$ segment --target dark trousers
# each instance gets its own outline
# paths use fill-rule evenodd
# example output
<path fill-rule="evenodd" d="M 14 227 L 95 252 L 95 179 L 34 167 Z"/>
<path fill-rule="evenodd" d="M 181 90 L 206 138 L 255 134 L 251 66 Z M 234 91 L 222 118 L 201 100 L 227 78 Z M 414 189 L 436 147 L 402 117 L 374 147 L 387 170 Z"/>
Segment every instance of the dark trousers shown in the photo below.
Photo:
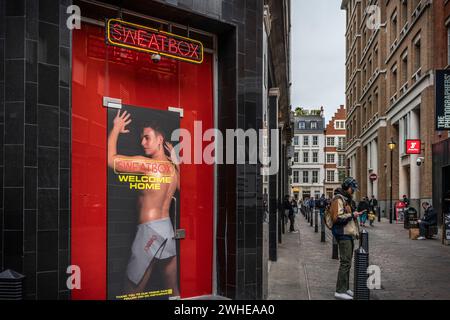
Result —
<path fill-rule="evenodd" d="M 423 221 L 419 223 L 420 235 L 422 237 L 426 237 L 428 233 L 428 228 L 432 225 L 429 222 Z"/>
<path fill-rule="evenodd" d="M 290 225 L 290 232 L 296 231 L 295 230 L 294 226 L 295 222 L 295 216 L 293 215 L 289 215 Z"/>
<path fill-rule="evenodd" d="M 338 244 L 340 256 L 340 266 L 337 279 L 336 290 L 337 293 L 346 293 L 350 289 L 350 285 L 349 281 L 354 247 L 354 240 L 338 240 Z"/>

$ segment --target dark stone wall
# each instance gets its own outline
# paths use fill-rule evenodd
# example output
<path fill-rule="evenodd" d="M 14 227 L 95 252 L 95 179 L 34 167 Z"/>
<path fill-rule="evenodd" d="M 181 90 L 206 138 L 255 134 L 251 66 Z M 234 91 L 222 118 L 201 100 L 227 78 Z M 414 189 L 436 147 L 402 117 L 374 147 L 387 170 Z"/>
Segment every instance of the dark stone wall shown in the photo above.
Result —
<path fill-rule="evenodd" d="M 11 268 L 26 275 L 26 293 L 28 299 L 68 299 L 65 269 L 70 263 L 70 205 L 71 69 L 71 44 L 70 33 L 65 24 L 68 16 L 65 12 L 71 0 L 0 0 L 0 153 L 0 174 L 0 269 Z M 260 129 L 262 125 L 262 38 L 263 0 L 181 0 L 151 1 L 136 0 L 132 2 L 104 1 L 113 4 L 127 3 L 127 9 L 205 30 L 218 35 L 219 85 L 219 129 L 248 128 Z M 262 297 L 262 227 L 263 213 L 262 184 L 259 165 L 223 165 L 218 168 L 217 278 L 218 294 L 237 299 L 257 299 Z"/>
<path fill-rule="evenodd" d="M 0 269 L 12 269 L 25 275 L 26 299 L 68 299 L 65 270 L 69 264 L 70 184 L 70 65 L 70 32 L 66 27 L 66 9 L 71 1 L 63 0 L 0 0 L 0 7 L 0 115 L 0 155 L 1 186 L 0 192 L 2 199 L 0 210 Z"/>

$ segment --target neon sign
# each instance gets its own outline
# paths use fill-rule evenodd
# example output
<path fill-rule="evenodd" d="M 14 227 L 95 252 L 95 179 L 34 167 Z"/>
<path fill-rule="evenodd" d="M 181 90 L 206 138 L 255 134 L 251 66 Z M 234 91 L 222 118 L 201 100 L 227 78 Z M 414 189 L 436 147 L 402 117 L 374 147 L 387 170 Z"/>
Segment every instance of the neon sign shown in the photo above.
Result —
<path fill-rule="evenodd" d="M 106 39 L 108 44 L 142 52 L 157 54 L 179 60 L 200 64 L 203 62 L 203 44 L 199 41 L 187 38 L 166 32 L 116 19 L 109 19 L 107 22 L 107 30 Z"/>

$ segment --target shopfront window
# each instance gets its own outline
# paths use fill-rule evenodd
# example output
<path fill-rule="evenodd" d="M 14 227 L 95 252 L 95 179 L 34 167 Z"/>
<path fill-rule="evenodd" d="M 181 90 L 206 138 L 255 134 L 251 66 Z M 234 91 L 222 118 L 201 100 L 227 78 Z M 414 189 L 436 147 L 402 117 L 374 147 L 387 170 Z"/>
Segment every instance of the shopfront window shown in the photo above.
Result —
<path fill-rule="evenodd" d="M 102 299 L 105 291 L 107 299 L 126 299 L 132 291 L 147 295 L 156 294 L 187 297 L 212 294 L 212 278 L 214 202 L 214 166 L 205 163 L 176 165 L 170 162 L 167 151 L 177 143 L 174 129 L 185 129 L 194 137 L 194 121 L 200 121 L 205 130 L 214 127 L 213 54 L 205 54 L 202 63 L 192 63 L 164 56 L 156 64 L 150 54 L 105 44 L 105 28 L 95 25 L 83 24 L 81 29 L 73 32 L 73 94 L 72 101 L 73 115 L 72 161 L 73 165 L 72 186 L 73 219 L 72 224 L 72 262 L 82 267 L 86 288 L 73 293 L 75 299 L 99 294 L 93 298 Z M 157 268 L 149 274 L 132 261 L 142 261 L 130 250 L 139 239 L 149 238 L 143 245 L 149 253 L 161 240 L 157 234 L 148 234 L 139 226 L 150 223 L 162 238 L 174 239 L 174 235 L 162 233 L 183 227 L 188 235 L 182 242 L 168 240 L 161 255 L 175 266 L 170 275 L 164 268 Z M 152 176 L 151 171 L 136 171 L 135 167 L 156 168 L 157 161 L 160 177 Z M 147 287 L 139 292 L 137 285 L 143 278 L 148 279 Z M 170 276 L 178 285 L 167 286 L 163 280 Z M 170 201 L 163 204 L 156 199 L 161 194 Z M 181 47 L 181 54 L 187 53 L 187 47 Z"/>

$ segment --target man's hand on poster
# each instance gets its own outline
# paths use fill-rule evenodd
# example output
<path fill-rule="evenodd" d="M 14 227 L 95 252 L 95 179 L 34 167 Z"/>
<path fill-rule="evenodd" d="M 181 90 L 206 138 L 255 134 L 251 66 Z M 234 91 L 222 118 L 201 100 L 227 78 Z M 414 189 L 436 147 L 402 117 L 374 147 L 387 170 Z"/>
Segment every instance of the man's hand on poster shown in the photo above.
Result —
<path fill-rule="evenodd" d="M 131 132 L 130 131 L 126 129 L 126 126 L 130 124 L 133 121 L 130 119 L 131 115 L 125 111 L 121 114 L 119 109 L 118 112 L 115 118 L 113 123 L 114 127 L 113 129 L 118 131 L 118 132 L 123 134 L 127 133 Z"/>

